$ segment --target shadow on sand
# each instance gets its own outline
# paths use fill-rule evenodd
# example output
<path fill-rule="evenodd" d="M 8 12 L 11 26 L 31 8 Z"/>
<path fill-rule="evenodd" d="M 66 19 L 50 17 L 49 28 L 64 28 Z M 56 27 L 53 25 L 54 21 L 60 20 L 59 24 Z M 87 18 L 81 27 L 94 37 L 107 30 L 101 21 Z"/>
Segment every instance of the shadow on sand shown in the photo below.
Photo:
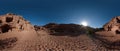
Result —
<path fill-rule="evenodd" d="M 49 35 L 58 36 L 67 36 L 74 37 L 79 36 L 83 34 L 86 34 L 84 33 L 65 33 L 61 32 L 59 33 L 52 33 Z"/>
<path fill-rule="evenodd" d="M 17 41 L 17 38 L 15 37 L 11 38 L 7 38 L 3 40 L 0 40 L 0 50 L 12 47 L 14 46 L 16 41 Z"/>

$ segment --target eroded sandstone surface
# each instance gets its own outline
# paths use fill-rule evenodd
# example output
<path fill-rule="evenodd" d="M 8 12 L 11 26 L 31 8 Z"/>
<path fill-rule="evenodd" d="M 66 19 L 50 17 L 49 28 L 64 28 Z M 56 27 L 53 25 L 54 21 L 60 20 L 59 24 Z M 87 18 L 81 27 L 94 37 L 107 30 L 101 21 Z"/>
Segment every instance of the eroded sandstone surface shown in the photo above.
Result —
<path fill-rule="evenodd" d="M 103 26 L 104 30 L 97 32 L 96 33 L 96 38 L 100 40 L 101 42 L 102 40 L 102 44 L 103 43 L 105 47 L 112 49 L 120 49 L 119 46 L 120 48 L 120 16 L 115 16 L 117 17 L 113 17 L 112 20 L 111 20 Z"/>
<path fill-rule="evenodd" d="M 22 16 L 11 13 L 6 13 L 8 14 L 2 15 L 0 17 L 0 33 L 3 33 L 13 31 L 17 31 L 30 30 L 35 28 L 31 25 L 29 21 L 25 20 Z"/>
<path fill-rule="evenodd" d="M 112 20 L 111 20 L 103 26 L 104 30 L 107 31 L 112 31 L 116 34 L 120 34 L 120 16 L 115 16 L 117 17 L 112 18 Z"/>

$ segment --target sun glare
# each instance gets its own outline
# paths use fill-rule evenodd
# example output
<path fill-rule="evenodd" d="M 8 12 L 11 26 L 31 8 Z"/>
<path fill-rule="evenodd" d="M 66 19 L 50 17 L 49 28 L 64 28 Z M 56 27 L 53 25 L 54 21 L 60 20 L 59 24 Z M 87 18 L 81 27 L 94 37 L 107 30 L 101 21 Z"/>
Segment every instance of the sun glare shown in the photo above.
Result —
<path fill-rule="evenodd" d="M 80 23 L 84 26 L 88 26 L 88 23 L 85 21 L 84 21 Z"/>

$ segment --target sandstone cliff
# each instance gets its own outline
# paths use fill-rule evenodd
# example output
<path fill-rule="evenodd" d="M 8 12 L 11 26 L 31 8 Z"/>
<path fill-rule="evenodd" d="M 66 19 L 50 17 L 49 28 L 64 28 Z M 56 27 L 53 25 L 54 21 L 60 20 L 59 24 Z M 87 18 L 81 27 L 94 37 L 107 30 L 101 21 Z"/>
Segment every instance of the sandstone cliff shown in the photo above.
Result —
<path fill-rule="evenodd" d="M 3 33 L 11 31 L 17 31 L 30 30 L 35 28 L 30 24 L 30 22 L 26 20 L 22 17 L 22 16 L 11 13 L 7 13 L 9 14 L 1 15 L 0 18 L 0 33 Z"/>
<path fill-rule="evenodd" d="M 103 27 L 105 31 L 112 31 L 116 33 L 119 33 L 120 29 L 120 16 L 117 16 L 113 18 L 110 22 L 106 23 Z"/>

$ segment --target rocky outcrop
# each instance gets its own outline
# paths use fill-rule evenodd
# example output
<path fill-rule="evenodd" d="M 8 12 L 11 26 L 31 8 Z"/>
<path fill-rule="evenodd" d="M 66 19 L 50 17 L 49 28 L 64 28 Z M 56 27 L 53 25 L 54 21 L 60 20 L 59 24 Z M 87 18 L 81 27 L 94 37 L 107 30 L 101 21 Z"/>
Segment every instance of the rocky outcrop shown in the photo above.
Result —
<path fill-rule="evenodd" d="M 1 15 L 0 18 L 0 33 L 3 33 L 11 31 L 17 31 L 30 30 L 34 29 L 34 28 L 30 23 L 29 21 L 25 20 L 22 16 L 11 13 L 7 13 L 9 14 Z"/>
<path fill-rule="evenodd" d="M 36 31 L 40 31 L 42 30 L 48 32 L 50 31 L 46 28 L 41 26 L 34 25 L 35 32 Z"/>
<path fill-rule="evenodd" d="M 117 16 L 113 18 L 110 22 L 106 23 L 103 27 L 105 31 L 112 31 L 116 33 L 114 34 L 120 34 L 120 16 Z"/>

